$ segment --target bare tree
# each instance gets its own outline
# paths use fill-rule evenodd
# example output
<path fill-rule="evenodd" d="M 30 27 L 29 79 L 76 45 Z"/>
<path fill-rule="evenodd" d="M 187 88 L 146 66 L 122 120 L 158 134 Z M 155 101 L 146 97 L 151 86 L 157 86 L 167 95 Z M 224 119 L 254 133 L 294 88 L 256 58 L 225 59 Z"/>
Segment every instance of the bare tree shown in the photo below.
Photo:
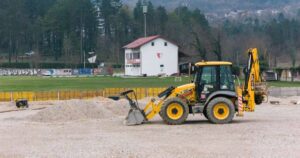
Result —
<path fill-rule="evenodd" d="M 217 59 L 218 61 L 222 61 L 222 53 L 221 38 L 221 34 L 218 30 L 217 37 L 214 39 L 213 44 L 213 52 L 217 57 Z"/>
<path fill-rule="evenodd" d="M 203 44 L 202 43 L 197 33 L 196 32 L 192 32 L 192 34 L 194 37 L 195 39 L 193 44 L 192 42 L 192 45 L 198 52 L 200 56 L 203 60 L 207 60 L 207 50 Z"/>

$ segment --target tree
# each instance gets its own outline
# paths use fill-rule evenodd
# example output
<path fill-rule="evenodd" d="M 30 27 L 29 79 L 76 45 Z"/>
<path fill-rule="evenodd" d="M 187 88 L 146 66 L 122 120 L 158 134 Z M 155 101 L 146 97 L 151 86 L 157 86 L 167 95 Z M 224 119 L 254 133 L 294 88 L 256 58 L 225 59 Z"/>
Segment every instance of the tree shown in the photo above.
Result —
<path fill-rule="evenodd" d="M 116 63 L 123 63 L 123 51 L 122 46 L 137 38 L 142 37 L 144 33 L 144 17 L 142 7 L 145 1 L 138 0 L 132 11 L 128 6 L 122 4 L 122 0 L 0 0 L 0 56 L 8 59 L 8 62 L 19 62 L 18 57 L 24 56 L 24 52 L 32 51 L 36 52 L 40 63 L 46 60 L 52 62 L 71 62 L 76 63 L 83 62 L 83 52 L 95 51 L 101 60 Z M 297 44 L 300 43 L 300 20 L 299 16 L 293 19 L 287 17 L 282 13 L 272 19 L 269 17 L 265 19 L 255 18 L 225 19 L 223 23 L 219 22 L 210 24 L 203 13 L 198 9 L 191 9 L 187 7 L 180 7 L 168 11 L 162 6 L 155 7 L 148 1 L 147 25 L 148 35 L 160 34 L 176 43 L 180 46 L 180 50 L 191 55 L 198 54 L 200 58 L 207 60 L 215 57 L 219 60 L 230 59 L 236 63 L 245 64 L 247 56 L 242 53 L 250 47 L 257 47 L 261 50 L 268 50 L 273 60 L 280 63 L 281 58 L 287 58 L 291 59 L 293 67 L 297 66 L 294 60 L 296 60 L 297 52 L 300 48 Z M 30 58 L 29 62 L 34 58 Z"/>
<path fill-rule="evenodd" d="M 213 53 L 217 56 L 217 60 L 220 61 L 222 61 L 222 54 L 221 39 L 221 33 L 219 32 L 218 31 L 217 36 L 214 40 L 213 43 Z"/>
<path fill-rule="evenodd" d="M 140 37 L 142 35 L 143 31 L 143 21 L 144 23 L 143 18 L 144 18 L 143 13 L 142 5 L 143 5 L 141 0 L 138 0 L 134 8 L 133 13 L 133 19 L 134 21 L 133 26 L 132 30 L 133 28 L 133 33 L 135 38 Z"/>
<path fill-rule="evenodd" d="M 209 30 L 209 23 L 205 16 L 199 9 L 196 9 L 192 12 L 192 16 L 193 18 L 196 22 L 197 23 L 202 26 L 203 29 L 208 30 Z"/>
<path fill-rule="evenodd" d="M 45 16 L 43 23 L 46 36 L 48 42 L 44 44 L 49 48 L 50 53 L 54 55 L 55 60 L 57 60 L 62 56 L 63 52 L 64 48 L 64 43 L 68 43 L 64 40 L 70 39 L 69 43 L 70 41 L 74 47 L 69 51 L 79 54 L 81 63 L 83 60 L 83 52 L 87 52 L 92 50 L 95 48 L 97 32 L 97 21 L 95 8 L 89 0 L 64 0 L 57 3 L 51 8 Z"/>
<path fill-rule="evenodd" d="M 111 38 L 113 31 L 114 27 L 112 23 L 113 19 L 115 19 L 115 18 L 119 11 L 122 6 L 122 4 L 120 0 L 96 0 L 96 3 L 99 9 L 100 13 L 100 19 L 101 17 L 104 21 L 104 31 L 105 37 L 110 38 Z"/>
<path fill-rule="evenodd" d="M 161 6 L 160 6 L 156 9 L 155 13 L 155 17 L 157 18 L 155 18 L 157 23 L 156 26 L 156 30 L 155 32 L 159 34 L 165 34 L 166 28 L 166 24 L 168 20 L 168 16 L 165 8 Z"/>
<path fill-rule="evenodd" d="M 1 21 L 2 25 L 1 34 L 2 34 L 4 38 L 2 40 L 3 44 L 8 46 L 8 50 L 9 54 L 8 56 L 9 64 L 12 60 L 13 55 L 14 55 L 15 61 L 18 62 L 18 56 L 20 52 L 22 52 L 26 51 L 26 48 L 22 46 L 24 45 L 21 43 L 26 43 L 26 34 L 28 30 L 29 23 L 27 14 L 25 14 L 24 7 L 24 1 L 20 0 L 2 0 L 0 3 L 1 8 L 2 12 Z"/>
<path fill-rule="evenodd" d="M 192 35 L 193 33 L 195 40 L 193 44 L 192 42 L 192 44 L 196 50 L 197 50 L 201 58 L 206 61 L 207 59 L 207 50 L 203 44 L 202 43 L 198 35 L 196 34 L 198 33 L 193 32 Z"/>

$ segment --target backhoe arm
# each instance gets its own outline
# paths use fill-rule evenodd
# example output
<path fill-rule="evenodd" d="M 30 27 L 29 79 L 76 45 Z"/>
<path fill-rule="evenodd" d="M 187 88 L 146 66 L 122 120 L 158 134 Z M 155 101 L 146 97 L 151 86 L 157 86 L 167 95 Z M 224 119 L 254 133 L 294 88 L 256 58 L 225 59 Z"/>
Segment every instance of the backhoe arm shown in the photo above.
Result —
<path fill-rule="evenodd" d="M 261 104 L 263 99 L 266 94 L 266 88 L 265 83 L 263 83 L 261 78 L 260 71 L 259 58 L 257 48 L 253 48 L 248 50 L 248 62 L 247 66 L 244 71 L 245 71 L 245 83 L 242 94 L 243 95 L 244 111 L 254 112 L 255 108 L 256 103 L 257 104 Z"/>

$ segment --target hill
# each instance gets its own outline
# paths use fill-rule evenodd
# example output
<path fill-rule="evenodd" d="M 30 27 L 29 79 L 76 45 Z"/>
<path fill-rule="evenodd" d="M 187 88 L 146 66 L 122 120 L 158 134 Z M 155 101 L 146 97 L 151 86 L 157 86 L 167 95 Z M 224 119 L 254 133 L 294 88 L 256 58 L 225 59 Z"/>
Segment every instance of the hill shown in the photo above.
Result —
<path fill-rule="evenodd" d="M 167 0 L 149 0 L 156 6 L 160 5 L 165 7 L 171 10 L 179 6 L 186 6 L 192 9 L 198 8 L 208 15 L 216 16 L 220 18 L 227 17 L 231 14 L 238 14 L 240 13 L 250 15 L 254 15 L 261 16 L 261 14 L 277 15 L 279 13 L 283 13 L 288 16 L 294 16 L 300 13 L 300 4 L 299 0 L 171 0 L 173 1 Z M 123 0 L 123 3 L 133 7 L 138 0 Z"/>
<path fill-rule="evenodd" d="M 149 0 L 155 5 L 160 5 L 170 9 L 175 8 L 179 6 L 186 6 L 190 8 L 198 8 L 206 12 L 221 12 L 235 9 L 244 10 L 257 10 L 269 8 L 280 8 L 284 6 L 290 6 L 294 4 L 300 2 L 297 0 L 171 0 L 173 1 L 167 0 Z M 129 4 L 130 6 L 134 6 L 134 4 L 139 0 L 123 0 L 124 5 L 125 4 Z"/>

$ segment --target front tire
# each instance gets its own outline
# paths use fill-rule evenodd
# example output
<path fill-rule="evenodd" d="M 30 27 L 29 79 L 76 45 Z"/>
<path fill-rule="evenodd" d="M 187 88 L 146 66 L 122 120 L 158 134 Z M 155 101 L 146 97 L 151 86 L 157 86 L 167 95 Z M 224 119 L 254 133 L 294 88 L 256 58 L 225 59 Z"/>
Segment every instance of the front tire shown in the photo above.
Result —
<path fill-rule="evenodd" d="M 234 117 L 235 111 L 234 105 L 231 100 L 228 99 L 223 97 L 218 97 L 216 98 L 215 98 L 209 102 L 206 108 L 206 114 L 208 119 L 211 123 L 218 124 L 223 124 L 228 123 L 232 121 Z"/>
<path fill-rule="evenodd" d="M 185 122 L 187 118 L 189 113 L 189 109 L 187 104 L 185 102 L 178 98 L 170 98 L 165 101 L 161 109 L 160 114 L 160 115 L 165 122 L 170 125 L 177 125 L 181 124 Z"/>

